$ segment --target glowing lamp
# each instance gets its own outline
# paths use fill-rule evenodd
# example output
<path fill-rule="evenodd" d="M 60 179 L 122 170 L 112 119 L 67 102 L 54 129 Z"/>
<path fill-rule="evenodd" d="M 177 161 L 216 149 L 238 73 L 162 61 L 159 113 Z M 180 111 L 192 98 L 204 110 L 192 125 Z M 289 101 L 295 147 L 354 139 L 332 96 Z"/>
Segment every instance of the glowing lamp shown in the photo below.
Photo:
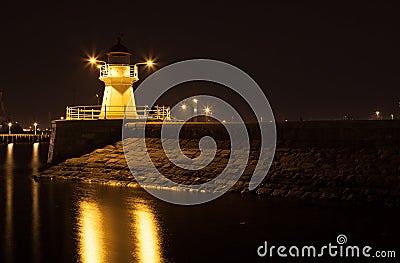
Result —
<path fill-rule="evenodd" d="M 91 57 L 90 56 L 89 61 L 91 64 L 95 64 L 97 62 L 96 58 Z"/>

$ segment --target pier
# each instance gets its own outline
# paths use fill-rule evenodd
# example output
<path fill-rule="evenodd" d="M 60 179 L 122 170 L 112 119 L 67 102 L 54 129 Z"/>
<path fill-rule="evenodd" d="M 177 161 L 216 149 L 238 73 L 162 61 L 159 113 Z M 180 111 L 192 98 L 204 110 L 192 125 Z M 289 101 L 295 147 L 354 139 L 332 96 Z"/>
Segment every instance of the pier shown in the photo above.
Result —
<path fill-rule="evenodd" d="M 32 134 L 0 134 L 0 143 L 15 143 L 26 142 L 30 143 L 41 142 L 49 142 L 50 136 L 50 134 L 45 133 L 47 134 L 36 134 L 38 135 Z"/>

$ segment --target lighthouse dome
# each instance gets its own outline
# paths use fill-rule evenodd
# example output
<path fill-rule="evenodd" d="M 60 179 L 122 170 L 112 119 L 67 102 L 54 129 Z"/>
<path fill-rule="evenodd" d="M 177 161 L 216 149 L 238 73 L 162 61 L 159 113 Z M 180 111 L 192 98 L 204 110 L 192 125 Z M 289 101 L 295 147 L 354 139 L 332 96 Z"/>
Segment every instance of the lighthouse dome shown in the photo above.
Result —
<path fill-rule="evenodd" d="M 112 47 L 111 48 L 107 53 L 107 55 L 116 54 L 127 55 L 131 55 L 131 53 L 125 46 L 121 44 L 121 37 L 118 37 L 117 39 L 117 43 Z"/>
<path fill-rule="evenodd" d="M 107 52 L 109 65 L 110 64 L 130 64 L 130 59 L 131 53 L 125 46 L 121 44 L 121 37 L 118 37 L 117 39 L 117 43 Z"/>

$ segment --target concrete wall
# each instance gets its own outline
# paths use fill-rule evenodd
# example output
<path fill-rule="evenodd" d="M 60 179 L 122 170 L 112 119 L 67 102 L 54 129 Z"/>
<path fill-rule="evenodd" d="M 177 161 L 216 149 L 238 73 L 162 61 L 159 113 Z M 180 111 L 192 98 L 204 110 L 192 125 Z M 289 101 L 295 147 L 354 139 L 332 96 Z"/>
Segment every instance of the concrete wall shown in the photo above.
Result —
<path fill-rule="evenodd" d="M 76 121 L 58 120 L 52 122 L 52 133 L 50 139 L 48 158 L 48 163 L 58 163 L 72 157 L 77 157 L 92 151 L 98 148 L 101 148 L 109 144 L 113 144 L 121 139 L 122 120 L 82 120 Z"/>
<path fill-rule="evenodd" d="M 369 121 L 318 121 L 296 122 L 286 122 L 278 124 L 278 142 L 280 145 L 293 146 L 310 146 L 314 145 L 329 146 L 341 145 L 356 146 L 366 146 L 393 145 L 400 146 L 400 121 L 390 121 L 392 120 L 382 121 L 371 120 Z"/>
<path fill-rule="evenodd" d="M 315 121 L 293 122 L 282 122 L 276 124 L 277 134 L 277 145 L 288 145 L 300 146 L 304 145 L 308 146 L 313 145 L 359 145 L 363 146 L 365 144 L 384 145 L 388 144 L 393 145 L 400 145 L 400 121 Z M 185 139 L 198 139 L 206 135 L 208 135 L 218 140 L 225 140 L 229 138 L 225 128 L 219 123 L 200 123 L 189 123 L 185 125 L 180 133 L 180 138 Z M 159 138 L 161 127 L 159 123 L 146 125 L 146 137 L 151 138 Z M 259 140 L 260 135 L 260 131 L 257 123 L 247 123 L 246 125 L 251 140 Z M 262 123 L 264 130 L 271 131 L 272 123 Z M 230 126 L 236 124 L 226 124 Z"/>
<path fill-rule="evenodd" d="M 387 145 L 393 147 L 400 146 L 400 121 L 308 121 L 306 122 L 286 122 L 277 124 L 277 146 L 284 147 L 323 146 L 328 147 L 342 145 L 358 147 Z M 122 130 L 122 120 L 100 120 L 74 121 L 58 120 L 52 122 L 52 135 L 50 141 L 50 145 L 48 163 L 58 163 L 72 157 L 76 157 L 88 153 L 93 150 L 109 144 L 113 144 L 121 140 Z M 185 139 L 199 139 L 204 136 L 208 135 L 217 140 L 226 140 L 229 138 L 226 130 L 221 124 L 200 122 L 196 123 L 189 123 L 184 126 L 180 133 L 180 138 Z M 161 123 L 148 123 L 146 127 L 146 137 L 151 138 L 160 138 Z M 260 132 L 257 123 L 246 123 L 253 146 L 259 143 Z M 271 123 L 263 123 L 268 130 L 273 127 Z M 143 128 L 143 124 L 136 124 L 138 129 Z M 169 123 L 171 127 L 175 123 Z"/>

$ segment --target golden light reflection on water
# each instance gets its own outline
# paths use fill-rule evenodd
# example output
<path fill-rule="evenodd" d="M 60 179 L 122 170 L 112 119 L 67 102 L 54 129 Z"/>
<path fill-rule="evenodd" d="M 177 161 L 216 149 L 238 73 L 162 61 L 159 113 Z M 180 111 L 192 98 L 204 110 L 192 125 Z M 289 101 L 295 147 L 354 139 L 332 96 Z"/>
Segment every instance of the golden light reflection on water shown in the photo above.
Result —
<path fill-rule="evenodd" d="M 137 262 L 154 263 L 163 262 L 161 244 L 161 236 L 159 232 L 160 227 L 156 215 L 156 211 L 141 198 L 132 198 L 126 203 L 114 195 L 110 196 L 104 195 L 104 192 L 90 190 L 84 192 L 82 197 L 78 204 L 77 223 L 77 238 L 79 258 L 79 262 Z"/>
<path fill-rule="evenodd" d="M 33 257 L 38 263 L 40 261 L 39 254 L 39 244 L 40 242 L 39 229 L 39 185 L 40 184 L 31 179 L 32 187 L 32 233 L 33 243 L 32 247 Z M 31 165 L 32 173 L 36 175 L 39 171 L 40 164 L 39 155 L 39 143 L 34 143 L 33 148 Z"/>
<path fill-rule="evenodd" d="M 105 253 L 107 249 L 104 243 L 105 239 L 103 221 L 103 216 L 101 211 L 97 203 L 93 201 L 89 201 L 85 200 L 80 202 L 79 207 L 78 225 L 79 227 L 79 238 L 78 242 L 80 258 L 80 262 L 89 263 L 97 263 L 106 262 Z"/>
<path fill-rule="evenodd" d="M 34 175 L 38 173 L 39 171 L 40 166 L 39 153 L 39 145 L 41 145 L 37 142 L 33 144 L 32 156 L 31 165 L 32 172 Z"/>
<path fill-rule="evenodd" d="M 7 147 L 7 152 L 5 164 L 6 182 L 6 208 L 5 237 L 6 243 L 5 247 L 6 257 L 6 261 L 12 261 L 13 248 L 12 243 L 13 245 L 13 170 L 14 168 L 13 149 L 14 144 L 10 143 Z"/>
<path fill-rule="evenodd" d="M 159 229 L 156 218 L 153 212 L 147 204 L 141 203 L 137 203 L 133 212 L 134 218 L 133 224 L 133 229 L 136 237 L 137 243 L 137 247 L 135 250 L 135 256 L 139 261 L 144 263 L 151 262 L 162 262 L 161 251 L 160 247 L 161 241 L 158 231 Z"/>

